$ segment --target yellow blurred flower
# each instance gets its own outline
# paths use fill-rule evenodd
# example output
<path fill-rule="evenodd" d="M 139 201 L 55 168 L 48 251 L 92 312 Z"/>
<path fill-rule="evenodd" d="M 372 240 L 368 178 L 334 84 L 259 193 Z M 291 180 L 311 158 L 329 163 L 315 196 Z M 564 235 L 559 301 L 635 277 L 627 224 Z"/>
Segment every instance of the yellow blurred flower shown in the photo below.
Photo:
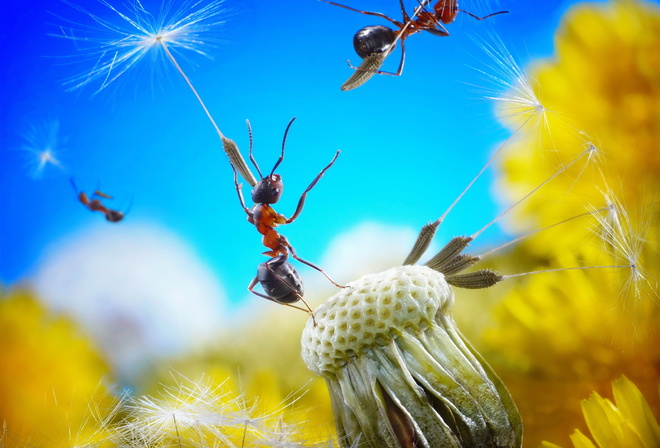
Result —
<path fill-rule="evenodd" d="M 98 443 L 105 438 L 102 422 L 113 406 L 114 400 L 102 381 L 109 375 L 108 366 L 90 341 L 81 334 L 72 322 L 65 318 L 52 315 L 44 309 L 30 292 L 18 290 L 0 296 L 0 421 L 6 422 L 7 433 L 4 441 L 7 446 L 72 446 L 82 444 Z"/>
<path fill-rule="evenodd" d="M 594 391 L 588 399 L 582 400 L 581 404 L 584 417 L 594 442 L 577 429 L 571 436 L 571 440 L 575 448 L 652 448 L 660 446 L 660 427 L 648 403 L 637 387 L 625 375 L 612 382 L 615 403 L 603 398 Z M 560 448 L 559 446 L 545 441 L 541 448 Z"/>
<path fill-rule="evenodd" d="M 544 231 L 521 244 L 500 262 L 519 272 L 576 266 L 635 265 L 628 269 L 593 269 L 543 274 L 522 279 L 513 285 L 494 312 L 495 326 L 483 337 L 483 351 L 510 390 L 523 415 L 526 445 L 537 446 L 544 439 L 567 443 L 566 434 L 581 419 L 576 397 L 585 396 L 592 390 L 602 391 L 610 381 L 625 372 L 650 399 L 650 407 L 660 409 L 657 394 L 652 394 L 660 382 L 660 311 L 656 282 L 660 275 L 660 257 L 658 253 L 658 220 L 660 203 L 650 195 L 660 190 L 660 8 L 655 4 L 632 0 L 615 0 L 605 3 L 583 3 L 568 11 L 556 36 L 556 57 L 535 64 L 528 78 L 537 80 L 530 97 L 537 96 L 543 108 L 525 108 L 503 98 L 499 116 L 517 134 L 502 154 L 500 183 L 502 191 L 512 198 L 520 197 L 583 154 L 580 160 L 521 205 L 509 226 L 521 232 L 546 227 L 594 208 L 599 212 Z M 532 114 L 542 114 L 542 120 L 532 120 Z M 521 127 L 521 123 L 535 123 L 539 125 Z M 521 91 L 512 90 L 512 98 Z"/>

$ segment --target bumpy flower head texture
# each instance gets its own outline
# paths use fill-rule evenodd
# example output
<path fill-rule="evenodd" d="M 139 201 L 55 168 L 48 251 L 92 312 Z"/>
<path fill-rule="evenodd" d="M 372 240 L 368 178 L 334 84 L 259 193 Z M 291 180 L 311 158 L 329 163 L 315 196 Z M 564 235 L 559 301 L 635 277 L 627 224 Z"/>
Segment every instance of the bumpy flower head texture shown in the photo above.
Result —
<path fill-rule="evenodd" d="M 515 447 L 521 445 L 522 425 L 517 409 L 504 385 L 482 358 L 460 334 L 452 318 L 453 292 L 443 274 L 425 266 L 402 266 L 362 277 L 334 295 L 315 312 L 317 325 L 310 319 L 302 335 L 302 355 L 309 369 L 325 378 L 330 392 L 340 442 L 345 446 L 395 447 Z"/>

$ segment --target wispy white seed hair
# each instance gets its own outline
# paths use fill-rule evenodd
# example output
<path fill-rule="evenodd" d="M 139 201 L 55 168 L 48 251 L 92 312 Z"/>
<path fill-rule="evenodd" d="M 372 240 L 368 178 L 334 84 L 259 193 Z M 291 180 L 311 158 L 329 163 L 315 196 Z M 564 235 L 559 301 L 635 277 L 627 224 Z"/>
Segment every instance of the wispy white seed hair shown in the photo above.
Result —
<path fill-rule="evenodd" d="M 48 120 L 43 122 L 33 123 L 23 137 L 25 143 L 19 148 L 27 154 L 28 175 L 34 179 L 41 179 L 46 168 L 50 165 L 62 170 L 65 168 L 59 159 L 58 153 L 61 151 L 66 140 L 60 136 L 60 125 L 58 120 Z"/>
<path fill-rule="evenodd" d="M 504 385 L 481 357 L 460 334 L 452 318 L 453 292 L 442 274 L 426 266 L 402 266 L 362 277 L 337 293 L 315 311 L 316 326 L 310 318 L 302 334 L 302 356 L 309 369 L 325 378 L 330 392 L 340 444 L 345 447 L 352 446 L 358 439 L 363 447 L 452 447 L 475 446 L 519 447 L 521 443 L 522 425 L 517 409 Z"/>
<path fill-rule="evenodd" d="M 484 78 L 490 86 L 481 87 L 480 91 L 486 99 L 494 101 L 496 112 L 513 130 L 532 130 L 536 133 L 537 131 L 549 128 L 547 115 L 548 110 L 540 100 L 535 91 L 536 82 L 520 65 L 499 37 L 492 36 L 491 42 L 481 39 L 476 39 L 477 43 L 490 61 L 484 69 L 475 68 Z"/>
<path fill-rule="evenodd" d="M 60 26 L 60 33 L 51 35 L 72 40 L 79 50 L 79 55 L 93 64 L 92 68 L 67 80 L 65 84 L 69 90 L 74 90 L 95 82 L 100 82 L 97 92 L 105 88 L 133 67 L 149 53 L 159 54 L 163 57 L 161 41 L 167 43 L 169 48 L 181 56 L 187 51 L 210 58 L 204 49 L 216 41 L 208 32 L 222 25 L 226 10 L 223 6 L 223 0 L 203 1 L 183 1 L 180 7 L 175 9 L 170 1 L 165 1 L 157 15 L 148 12 L 139 0 L 130 0 L 122 11 L 105 0 L 97 0 L 99 4 L 108 8 L 108 17 L 95 14 L 79 5 L 66 0 L 62 1 L 87 16 L 87 23 L 76 22 L 65 19 L 69 26 Z"/>
<path fill-rule="evenodd" d="M 612 255 L 618 264 L 629 268 L 630 272 L 622 287 L 622 294 L 624 298 L 640 299 L 648 292 L 657 298 L 657 285 L 653 285 L 644 272 L 640 261 L 647 243 L 647 236 L 650 230 L 651 219 L 632 219 L 624 206 L 612 191 L 609 190 L 603 193 L 607 204 L 607 213 L 593 213 L 598 222 L 596 232 L 604 243 L 606 251 Z"/>

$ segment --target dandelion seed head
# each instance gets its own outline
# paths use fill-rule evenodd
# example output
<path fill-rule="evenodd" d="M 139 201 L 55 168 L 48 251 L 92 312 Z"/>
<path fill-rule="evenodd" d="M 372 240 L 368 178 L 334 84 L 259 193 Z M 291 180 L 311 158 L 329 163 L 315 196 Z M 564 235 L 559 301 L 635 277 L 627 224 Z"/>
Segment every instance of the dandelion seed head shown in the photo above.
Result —
<path fill-rule="evenodd" d="M 27 154 L 28 175 L 34 179 L 42 178 L 47 166 L 51 165 L 63 171 L 64 167 L 60 161 L 58 154 L 61 150 L 64 143 L 59 134 L 60 126 L 58 120 L 48 120 L 43 122 L 32 124 L 27 132 L 24 136 L 24 144 L 19 148 Z"/>
<path fill-rule="evenodd" d="M 530 129 L 537 130 L 548 126 L 547 115 L 548 110 L 540 100 L 535 90 L 539 85 L 521 67 L 499 38 L 493 36 L 492 43 L 482 40 L 476 41 L 491 62 L 485 69 L 476 69 L 493 87 L 481 88 L 485 98 L 494 102 L 497 115 L 501 121 L 516 131 Z"/>
<path fill-rule="evenodd" d="M 654 286 L 648 278 L 642 267 L 641 260 L 647 241 L 647 236 L 650 230 L 651 219 L 634 219 L 630 217 L 628 212 L 612 191 L 608 190 L 603 193 L 607 206 L 607 213 L 602 214 L 593 212 L 598 224 L 596 231 L 604 245 L 606 250 L 618 264 L 629 268 L 629 274 L 622 287 L 622 297 L 638 300 L 649 293 L 657 297 Z"/>
<path fill-rule="evenodd" d="M 317 326 L 309 319 L 303 333 L 302 355 L 309 369 L 318 374 L 332 372 L 346 364 L 350 358 L 373 346 L 386 345 L 398 334 L 406 329 L 429 327 L 440 309 L 453 305 L 453 294 L 441 273 L 424 266 L 402 266 L 389 269 L 383 272 L 364 276 L 341 290 L 315 311 Z"/>
<path fill-rule="evenodd" d="M 104 5 L 113 16 L 109 17 L 101 16 L 67 0 L 62 1 L 86 16 L 90 24 L 80 23 L 64 19 L 71 26 L 60 26 L 60 33 L 51 35 L 73 41 L 77 45 L 81 58 L 94 64 L 92 68 L 65 81 L 68 90 L 75 90 L 97 81 L 102 81 L 96 92 L 104 89 L 134 67 L 149 53 L 162 55 L 163 45 L 167 44 L 170 49 L 184 58 L 186 53 L 192 53 L 210 58 L 204 47 L 212 46 L 218 40 L 209 33 L 222 25 L 227 11 L 223 6 L 223 0 L 200 1 L 186 1 L 175 11 L 170 2 L 165 0 L 157 16 L 146 10 L 139 0 L 133 0 L 125 5 L 123 11 L 104 0 L 97 0 L 99 4 Z"/>

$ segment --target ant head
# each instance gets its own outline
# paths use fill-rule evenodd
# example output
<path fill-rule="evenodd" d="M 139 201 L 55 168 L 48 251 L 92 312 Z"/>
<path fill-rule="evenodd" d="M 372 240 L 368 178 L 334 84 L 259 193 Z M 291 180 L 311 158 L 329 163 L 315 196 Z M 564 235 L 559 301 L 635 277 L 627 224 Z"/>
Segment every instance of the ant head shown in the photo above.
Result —
<path fill-rule="evenodd" d="M 359 30 L 354 36 L 353 43 L 355 50 L 359 56 L 363 59 L 370 55 L 380 53 L 384 53 L 390 50 L 396 39 L 396 33 L 391 29 L 385 26 L 369 26 Z"/>
<path fill-rule="evenodd" d="M 105 214 L 106 220 L 113 223 L 120 222 L 125 216 L 125 214 L 119 211 L 115 210 L 108 210 Z"/>
<path fill-rule="evenodd" d="M 268 204 L 273 204 L 278 202 L 281 196 L 283 189 L 283 183 L 280 174 L 270 174 L 259 181 L 254 187 L 251 192 L 252 201 L 255 203 Z"/>

